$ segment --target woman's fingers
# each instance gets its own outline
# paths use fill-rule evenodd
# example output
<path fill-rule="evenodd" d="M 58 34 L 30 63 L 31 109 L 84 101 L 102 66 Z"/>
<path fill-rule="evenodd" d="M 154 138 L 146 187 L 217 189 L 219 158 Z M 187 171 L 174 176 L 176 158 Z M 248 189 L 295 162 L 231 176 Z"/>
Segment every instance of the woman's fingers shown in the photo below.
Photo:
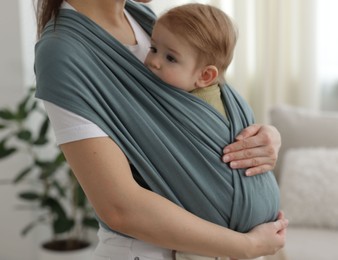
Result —
<path fill-rule="evenodd" d="M 240 140 L 253 136 L 257 135 L 257 134 L 260 130 L 262 126 L 262 125 L 257 124 L 253 124 L 248 127 L 244 128 L 238 136 L 237 134 L 236 140 Z"/>
<path fill-rule="evenodd" d="M 271 170 L 275 167 L 276 159 L 273 153 L 271 152 L 269 147 L 262 147 L 258 148 L 253 148 L 230 153 L 226 154 L 222 157 L 223 162 L 230 163 L 230 167 L 234 169 L 247 168 L 246 173 L 248 175 L 254 175 L 265 172 Z"/>
<path fill-rule="evenodd" d="M 262 224 L 257 226 L 247 234 L 248 236 L 255 245 L 254 249 L 255 248 L 261 248 L 264 252 L 254 252 L 253 255 L 257 256 L 274 254 L 285 245 L 286 235 L 286 229 L 288 225 L 288 221 L 285 217 L 283 212 L 279 212 L 278 217 L 276 221 Z"/>
<path fill-rule="evenodd" d="M 281 232 L 285 232 L 287 227 L 289 223 L 289 222 L 285 217 L 285 215 L 283 211 L 279 211 L 277 219 L 274 223 L 277 229 L 277 233 Z"/>
<path fill-rule="evenodd" d="M 274 222 L 274 223 L 278 231 L 276 232 L 279 232 L 285 230 L 287 228 L 289 221 L 286 219 L 281 219 Z"/>
<path fill-rule="evenodd" d="M 230 167 L 235 169 L 242 168 L 247 168 L 246 175 L 254 175 L 274 169 L 277 159 L 281 141 L 279 132 L 273 126 L 253 125 L 244 129 L 237 138 L 238 140 L 224 148 L 223 153 L 222 160 L 226 163 L 230 162 Z"/>
<path fill-rule="evenodd" d="M 265 147 L 261 146 L 263 147 L 249 148 L 237 151 L 230 152 L 223 155 L 223 161 L 227 163 L 227 162 L 243 160 L 251 160 L 251 165 L 256 166 L 262 164 L 270 164 L 274 162 L 275 160 L 275 155 L 273 151 L 268 147 Z M 246 166 L 248 165 L 243 165 Z"/>

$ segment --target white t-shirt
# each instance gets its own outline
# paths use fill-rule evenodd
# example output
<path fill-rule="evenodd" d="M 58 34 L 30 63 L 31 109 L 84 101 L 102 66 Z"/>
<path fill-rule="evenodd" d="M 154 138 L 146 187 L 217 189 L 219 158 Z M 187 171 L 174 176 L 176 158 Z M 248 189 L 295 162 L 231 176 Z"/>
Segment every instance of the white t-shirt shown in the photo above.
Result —
<path fill-rule="evenodd" d="M 58 145 L 74 141 L 90 138 L 108 136 L 105 132 L 95 124 L 88 120 L 76 114 L 66 110 L 54 104 L 47 101 L 43 101 L 46 110 L 55 133 L 56 138 L 56 142 Z M 126 16 L 130 23 L 135 35 L 137 42 L 137 44 L 133 46 L 126 45 L 125 47 L 129 49 L 138 59 L 144 62 L 146 56 L 148 52 L 150 45 L 150 37 L 127 11 L 125 11 Z M 75 10 L 70 4 L 64 1 L 61 8 L 66 9 L 70 9 Z"/>

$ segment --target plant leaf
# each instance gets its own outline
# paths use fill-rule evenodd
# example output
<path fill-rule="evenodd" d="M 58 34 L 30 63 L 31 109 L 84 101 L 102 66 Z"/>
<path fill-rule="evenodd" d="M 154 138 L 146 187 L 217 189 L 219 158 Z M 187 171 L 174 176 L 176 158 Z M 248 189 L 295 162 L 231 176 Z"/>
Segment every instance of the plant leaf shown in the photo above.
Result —
<path fill-rule="evenodd" d="M 16 118 L 15 114 L 11 111 L 8 109 L 1 109 L 0 112 L 0 118 L 6 120 L 15 120 Z"/>
<path fill-rule="evenodd" d="M 53 228 L 54 234 L 58 234 L 70 231 L 74 226 L 75 223 L 74 220 L 66 218 L 57 218 L 53 223 Z"/>
<path fill-rule="evenodd" d="M 36 145 L 43 145 L 49 142 L 49 140 L 47 138 L 43 137 L 41 138 L 39 137 L 31 144 Z"/>
<path fill-rule="evenodd" d="M 86 204 L 86 196 L 82 188 L 76 180 L 75 179 L 76 183 L 76 187 L 74 192 L 75 192 L 74 196 L 76 196 L 77 206 L 81 208 L 85 208 L 84 207 Z"/>
<path fill-rule="evenodd" d="M 35 145 L 43 145 L 49 142 L 48 137 L 47 139 L 47 135 L 46 137 L 48 131 L 50 122 L 49 123 L 49 119 L 46 115 L 45 118 L 43 122 L 40 127 L 39 133 L 37 139 L 32 143 Z"/>
<path fill-rule="evenodd" d="M 28 167 L 23 170 L 17 175 L 13 181 L 14 184 L 15 182 L 15 184 L 21 181 L 33 168 L 33 166 L 29 166 L 31 167 Z"/>
<path fill-rule="evenodd" d="M 57 189 L 55 190 L 58 190 L 58 194 L 59 193 L 61 197 L 66 197 L 66 193 L 65 191 L 66 189 L 62 187 L 58 181 L 55 180 L 50 184 Z"/>
<path fill-rule="evenodd" d="M 55 158 L 54 162 L 56 165 L 60 165 L 64 163 L 65 161 L 66 163 L 66 160 L 63 153 L 61 151 Z"/>
<path fill-rule="evenodd" d="M 57 220 L 58 219 L 66 218 L 66 214 L 65 211 L 60 203 L 55 199 L 51 197 L 47 197 L 43 199 L 41 205 L 43 207 L 48 207 L 55 215 Z"/>
<path fill-rule="evenodd" d="M 46 179 L 51 178 L 53 174 L 56 170 L 56 168 L 45 168 L 41 173 L 39 177 L 42 180 L 48 180 Z"/>
<path fill-rule="evenodd" d="M 42 161 L 38 160 L 35 162 L 41 169 L 40 179 L 46 179 L 52 176 L 65 162 L 65 158 L 62 152 L 61 152 L 51 161 Z"/>
<path fill-rule="evenodd" d="M 34 228 L 38 223 L 39 222 L 36 221 L 32 222 L 25 227 L 24 228 L 21 232 L 21 235 L 24 236 Z"/>
<path fill-rule="evenodd" d="M 43 216 L 41 216 L 36 220 L 27 225 L 21 232 L 21 235 L 24 236 L 34 228 L 37 224 L 41 224 L 41 221 L 43 221 L 47 218 L 46 217 L 42 215 Z"/>
<path fill-rule="evenodd" d="M 28 93 L 20 103 L 19 103 L 17 112 L 16 117 L 18 120 L 22 120 L 26 118 L 30 112 L 28 108 L 27 110 L 27 105 L 29 101 L 30 101 L 32 97 L 30 93 Z"/>
<path fill-rule="evenodd" d="M 17 149 L 13 147 L 8 147 L 10 148 L 6 147 L 6 145 L 7 139 L 5 139 L 0 142 L 0 159 L 7 157 L 17 151 Z"/>
<path fill-rule="evenodd" d="M 19 104 L 18 107 L 17 114 L 16 112 L 16 117 L 18 121 L 21 121 L 27 118 L 30 114 L 32 112 L 35 110 L 37 103 L 37 102 L 34 98 L 34 96 L 35 88 L 30 88 L 26 95 Z"/>
<path fill-rule="evenodd" d="M 39 160 L 35 160 L 35 164 L 41 168 L 46 168 L 51 167 L 49 166 L 53 163 L 50 161 L 45 161 Z"/>
<path fill-rule="evenodd" d="M 39 194 L 34 191 L 30 191 L 26 192 L 23 192 L 19 193 L 19 197 L 22 199 L 30 201 L 38 200 L 42 198 L 41 197 L 40 194 Z"/>
<path fill-rule="evenodd" d="M 16 150 L 15 148 L 11 148 L 5 149 L 4 147 L 0 147 L 0 159 L 4 158 L 14 153 Z"/>
<path fill-rule="evenodd" d="M 21 130 L 21 131 L 17 133 L 17 137 L 21 140 L 29 142 L 31 139 L 32 135 L 31 131 L 27 130 L 28 129 L 25 129 Z"/>
<path fill-rule="evenodd" d="M 42 139 L 45 138 L 48 131 L 49 125 L 49 118 L 46 116 L 40 128 L 39 133 L 38 139 Z"/>
<path fill-rule="evenodd" d="M 99 225 L 98 226 L 98 222 L 96 218 L 84 218 L 82 222 L 83 225 L 90 228 L 98 229 Z"/>
<path fill-rule="evenodd" d="M 49 164 L 44 167 L 41 167 L 42 170 L 41 173 L 39 177 L 41 180 L 45 180 L 49 178 L 55 173 L 58 168 L 59 167 L 52 162 L 49 163 Z"/>

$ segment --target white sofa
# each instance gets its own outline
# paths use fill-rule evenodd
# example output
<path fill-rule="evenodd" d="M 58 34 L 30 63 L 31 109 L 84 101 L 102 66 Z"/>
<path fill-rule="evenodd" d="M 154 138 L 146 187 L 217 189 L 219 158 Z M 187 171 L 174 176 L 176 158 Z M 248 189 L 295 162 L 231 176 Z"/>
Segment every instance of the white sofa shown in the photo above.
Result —
<path fill-rule="evenodd" d="M 281 189 L 281 205 L 290 221 L 290 225 L 288 229 L 286 246 L 284 251 L 287 260 L 338 260 L 338 113 L 328 112 L 311 112 L 303 109 L 287 106 L 279 106 L 271 109 L 270 114 L 271 124 L 277 127 L 282 137 L 282 145 L 275 173 Z"/>

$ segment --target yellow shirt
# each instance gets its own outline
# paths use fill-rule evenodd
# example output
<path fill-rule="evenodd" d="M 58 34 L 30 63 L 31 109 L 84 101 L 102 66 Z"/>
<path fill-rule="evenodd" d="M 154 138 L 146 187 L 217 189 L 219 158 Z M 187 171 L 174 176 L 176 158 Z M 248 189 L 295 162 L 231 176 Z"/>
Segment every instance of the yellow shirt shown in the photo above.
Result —
<path fill-rule="evenodd" d="M 220 88 L 218 84 L 215 84 L 208 87 L 200 88 L 198 88 L 190 92 L 192 94 L 201 99 L 213 107 L 226 118 L 227 118 L 223 103 L 222 101 Z"/>

